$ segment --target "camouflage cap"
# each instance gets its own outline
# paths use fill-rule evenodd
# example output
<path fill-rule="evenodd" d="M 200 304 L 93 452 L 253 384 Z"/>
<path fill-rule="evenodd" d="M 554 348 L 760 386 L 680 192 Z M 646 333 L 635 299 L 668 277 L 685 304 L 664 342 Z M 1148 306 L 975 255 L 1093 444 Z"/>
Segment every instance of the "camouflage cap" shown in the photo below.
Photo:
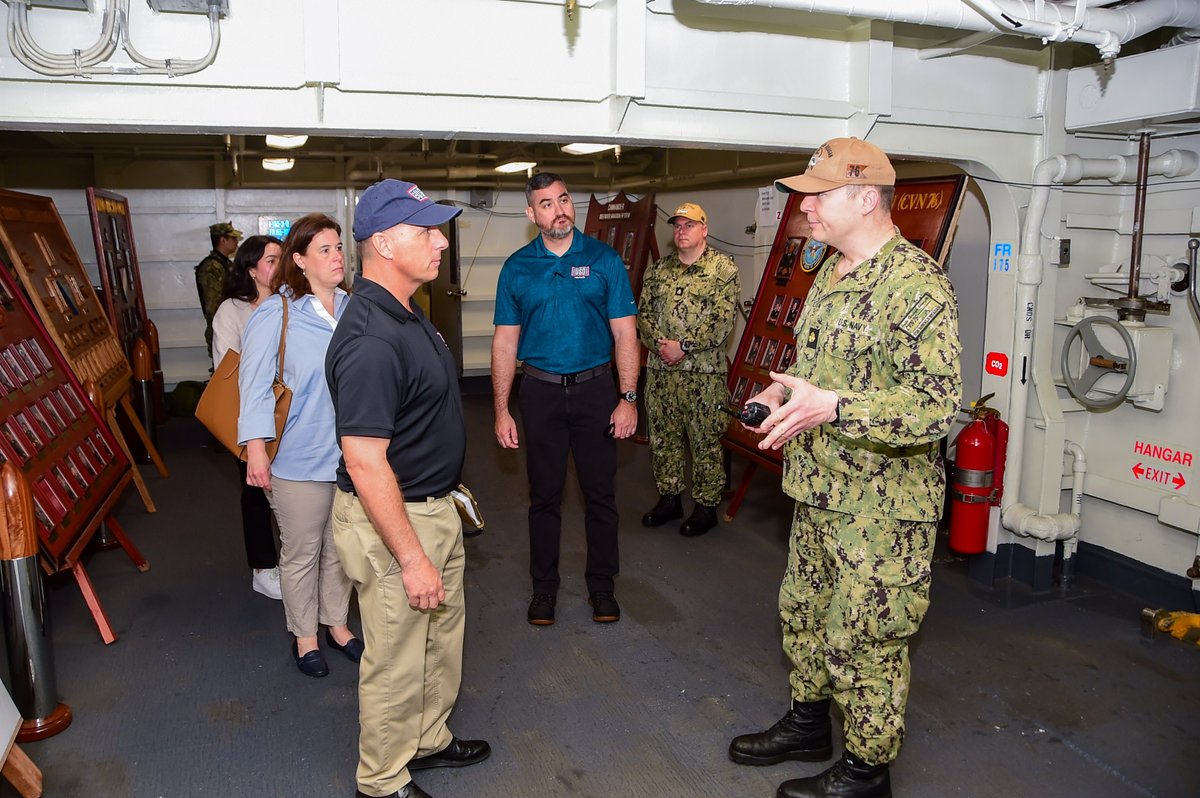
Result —
<path fill-rule="evenodd" d="M 684 203 L 678 207 L 668 220 L 668 224 L 674 224 L 676 219 L 682 217 L 703 224 L 707 225 L 707 217 L 705 212 L 702 207 L 694 203 Z"/>
<path fill-rule="evenodd" d="M 781 192 L 815 194 L 846 185 L 866 185 L 891 186 L 895 184 L 896 173 L 886 154 L 874 144 L 855 138 L 835 138 L 817 148 L 803 174 L 777 180 L 774 187 Z"/>
<path fill-rule="evenodd" d="M 217 235 L 231 237 L 238 239 L 243 238 L 243 233 L 232 226 L 231 222 L 227 221 L 211 225 L 209 229 L 211 235 Z"/>

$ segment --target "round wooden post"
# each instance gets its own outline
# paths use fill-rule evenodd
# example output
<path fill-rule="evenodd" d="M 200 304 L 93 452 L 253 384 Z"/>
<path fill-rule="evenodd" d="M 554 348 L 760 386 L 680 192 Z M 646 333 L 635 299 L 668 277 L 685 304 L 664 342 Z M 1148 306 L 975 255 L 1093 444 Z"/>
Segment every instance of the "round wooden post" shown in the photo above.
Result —
<path fill-rule="evenodd" d="M 38 547 L 32 496 L 23 475 L 8 461 L 0 467 L 0 488 L 4 527 L 0 536 L 0 571 L 3 577 L 3 608 L 9 665 L 14 702 L 24 719 L 16 737 L 19 742 L 35 741 L 57 734 L 69 726 L 72 719 L 70 707 L 58 701 L 56 677 L 48 633 L 48 617 L 38 556 Z"/>

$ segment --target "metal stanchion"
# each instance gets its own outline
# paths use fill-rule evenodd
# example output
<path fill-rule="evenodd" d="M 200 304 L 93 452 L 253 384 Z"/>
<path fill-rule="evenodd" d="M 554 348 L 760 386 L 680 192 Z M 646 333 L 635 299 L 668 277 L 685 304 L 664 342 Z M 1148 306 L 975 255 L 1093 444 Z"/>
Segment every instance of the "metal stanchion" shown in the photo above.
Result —
<path fill-rule="evenodd" d="M 48 633 L 48 618 L 39 563 L 34 511 L 31 494 L 22 474 L 7 461 L 0 469 L 4 529 L 0 535 L 0 574 L 3 591 L 3 610 L 13 699 L 24 720 L 17 735 L 19 743 L 40 740 L 65 730 L 73 720 L 70 707 L 58 701 L 56 677 Z"/>
<path fill-rule="evenodd" d="M 157 448 L 157 426 L 154 405 L 154 374 L 153 361 L 150 348 L 143 339 L 138 339 L 134 346 L 131 366 L 134 379 L 134 390 L 139 419 L 153 447 Z M 143 447 L 134 447 L 144 449 L 138 453 L 139 462 L 151 464 L 152 460 L 149 452 Z"/>
<path fill-rule="evenodd" d="M 156 421 L 160 424 L 166 423 L 169 418 L 165 402 L 164 377 L 161 364 L 161 350 L 157 328 L 152 319 L 146 318 L 146 334 L 145 338 L 150 348 L 153 368 L 154 413 Z"/>

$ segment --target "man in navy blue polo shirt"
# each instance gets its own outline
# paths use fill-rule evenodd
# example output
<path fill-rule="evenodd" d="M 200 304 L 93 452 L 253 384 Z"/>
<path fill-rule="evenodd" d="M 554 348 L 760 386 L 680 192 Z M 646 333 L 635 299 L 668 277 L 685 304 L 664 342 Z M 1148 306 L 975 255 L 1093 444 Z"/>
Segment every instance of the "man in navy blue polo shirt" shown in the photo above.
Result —
<path fill-rule="evenodd" d="M 464 621 L 463 579 L 465 560 L 460 519 L 449 493 L 458 485 L 465 454 L 466 432 L 455 362 L 443 339 L 411 297 L 421 286 L 437 277 L 441 252 L 449 245 L 438 227 L 462 211 L 435 203 L 412 184 L 388 178 L 366 189 L 356 208 L 353 230 L 363 269 L 327 350 L 326 369 L 342 453 L 333 510 L 333 536 L 343 566 L 358 593 L 365 645 L 359 676 L 360 735 L 357 796 L 429 797 L 411 779 L 411 770 L 470 765 L 487 758 L 491 749 L 485 741 L 459 740 L 446 727 L 461 685 Z"/>
<path fill-rule="evenodd" d="M 618 515 L 615 499 L 616 440 L 631 437 L 636 427 L 638 352 L 635 302 L 624 264 L 614 249 L 581 233 L 575 226 L 574 205 L 563 178 L 550 172 L 536 175 L 526 184 L 527 216 L 541 234 L 506 260 L 497 287 L 491 370 L 494 395 L 496 438 L 503 448 L 518 448 L 517 426 L 508 408 L 517 359 L 522 361 L 524 374 L 519 399 L 527 448 L 527 468 L 530 485 L 529 533 L 533 595 L 526 614 L 530 624 L 547 625 L 554 623 L 559 576 L 562 495 L 570 452 L 584 497 L 587 556 L 585 575 L 594 622 L 619 621 L 620 609 L 614 595 L 614 578 L 619 570 Z M 615 350 L 618 383 L 613 382 L 611 361 Z"/>

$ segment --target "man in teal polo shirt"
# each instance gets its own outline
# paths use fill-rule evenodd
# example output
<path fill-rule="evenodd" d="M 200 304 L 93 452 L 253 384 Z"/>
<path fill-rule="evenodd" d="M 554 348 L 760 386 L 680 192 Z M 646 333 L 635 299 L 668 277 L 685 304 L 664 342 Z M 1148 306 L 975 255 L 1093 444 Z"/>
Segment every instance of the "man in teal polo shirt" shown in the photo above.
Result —
<path fill-rule="evenodd" d="M 508 406 L 517 360 L 522 360 L 524 377 L 519 397 L 527 449 L 527 468 L 530 484 L 530 569 L 533 591 L 526 618 L 534 625 L 552 625 L 560 579 L 558 570 L 561 528 L 561 501 L 569 453 L 573 456 L 585 504 L 587 559 L 585 575 L 594 622 L 619 621 L 620 609 L 614 595 L 614 578 L 618 571 L 618 514 L 615 501 L 616 440 L 632 436 L 636 426 L 638 351 L 635 302 L 625 268 L 616 250 L 576 230 L 573 201 L 562 177 L 550 172 L 535 175 L 526 186 L 527 216 L 541 234 L 508 258 L 500 274 L 497 291 L 491 371 L 494 394 L 496 438 L 503 448 L 518 448 L 517 428 Z M 613 382 L 611 361 L 615 350 L 617 385 Z"/>

